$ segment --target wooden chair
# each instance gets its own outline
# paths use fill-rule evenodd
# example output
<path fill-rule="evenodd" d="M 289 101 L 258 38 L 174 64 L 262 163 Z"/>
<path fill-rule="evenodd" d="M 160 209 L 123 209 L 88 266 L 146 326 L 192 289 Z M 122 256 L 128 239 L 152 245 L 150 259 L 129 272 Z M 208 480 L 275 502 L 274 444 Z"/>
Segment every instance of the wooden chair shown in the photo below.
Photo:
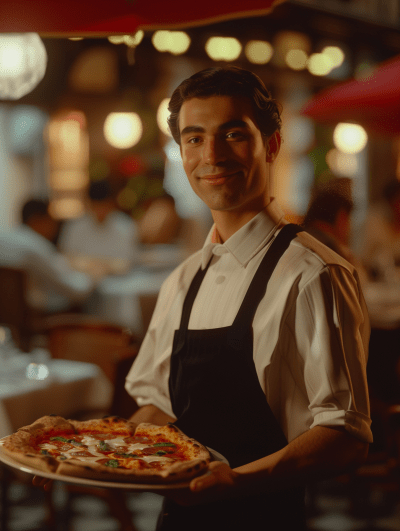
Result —
<path fill-rule="evenodd" d="M 127 329 L 90 315 L 80 314 L 65 314 L 47 318 L 45 322 L 45 329 L 48 348 L 53 358 L 60 358 L 97 364 L 113 384 L 115 381 L 118 361 L 136 356 L 139 346 L 139 340 Z"/>
<path fill-rule="evenodd" d="M 133 363 L 138 352 L 139 344 L 135 337 L 127 330 L 122 327 L 103 321 L 92 316 L 70 314 L 47 319 L 46 328 L 48 339 L 48 347 L 53 357 L 95 363 L 100 367 L 112 382 L 114 386 L 113 398 L 109 411 L 102 412 L 90 411 L 77 412 L 75 418 L 97 418 L 105 414 L 117 415 L 127 419 L 134 413 L 138 406 L 124 389 L 125 378 Z M 127 503 L 125 492 L 116 490 L 66 484 L 67 498 L 67 515 L 70 514 L 71 507 L 74 497 L 85 495 L 100 497 L 107 505 L 111 515 L 115 517 L 119 523 L 120 531 L 137 531 L 132 522 L 132 515 Z M 54 527 L 56 515 L 50 514 L 49 520 Z"/>
<path fill-rule="evenodd" d="M 150 323 L 152 315 L 154 311 L 158 297 L 158 293 L 150 293 L 146 294 L 144 293 L 139 295 L 139 301 L 141 313 L 142 323 L 142 328 L 141 337 L 144 337 L 146 333 Z"/>
<path fill-rule="evenodd" d="M 31 351 L 32 341 L 34 336 L 40 334 L 43 330 L 43 319 L 44 315 L 30 306 L 27 300 L 28 278 L 26 272 L 20 269 L 8 267 L 0 267 L 0 323 L 10 328 L 14 341 L 20 349 L 26 352 Z"/>

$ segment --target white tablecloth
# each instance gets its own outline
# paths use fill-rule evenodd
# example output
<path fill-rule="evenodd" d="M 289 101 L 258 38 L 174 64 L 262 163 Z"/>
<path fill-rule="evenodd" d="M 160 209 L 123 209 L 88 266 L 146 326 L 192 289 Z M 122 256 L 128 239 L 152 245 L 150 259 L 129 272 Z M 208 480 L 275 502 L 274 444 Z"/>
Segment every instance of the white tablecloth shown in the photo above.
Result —
<path fill-rule="evenodd" d="M 363 287 L 363 291 L 369 314 L 372 328 L 395 329 L 400 327 L 400 283 L 376 282 L 372 282 Z"/>
<path fill-rule="evenodd" d="M 49 376 L 43 380 L 31 380 L 26 378 L 24 367 L 18 367 L 13 371 L 0 371 L 0 438 L 15 432 L 18 428 L 30 424 L 44 415 L 55 414 L 69 418 L 75 411 L 90 409 L 107 410 L 112 402 L 112 384 L 97 365 L 87 363 L 65 360 L 55 360 L 51 359 L 45 362 L 49 369 Z"/>

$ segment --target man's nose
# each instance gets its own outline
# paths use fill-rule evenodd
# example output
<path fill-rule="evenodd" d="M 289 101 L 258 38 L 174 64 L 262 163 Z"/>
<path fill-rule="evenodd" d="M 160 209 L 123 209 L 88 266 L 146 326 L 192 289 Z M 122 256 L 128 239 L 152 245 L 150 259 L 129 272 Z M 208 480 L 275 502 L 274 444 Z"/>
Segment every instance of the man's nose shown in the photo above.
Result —
<path fill-rule="evenodd" d="M 211 138 L 204 141 L 203 159 L 205 163 L 210 165 L 214 165 L 226 159 L 226 149 L 221 140 L 215 138 Z"/>

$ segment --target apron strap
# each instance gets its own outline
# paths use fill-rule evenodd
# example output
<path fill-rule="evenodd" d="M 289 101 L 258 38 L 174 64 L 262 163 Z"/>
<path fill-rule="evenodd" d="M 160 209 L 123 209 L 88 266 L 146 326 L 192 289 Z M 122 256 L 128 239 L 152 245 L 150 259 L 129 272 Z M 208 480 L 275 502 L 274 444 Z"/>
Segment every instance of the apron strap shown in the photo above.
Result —
<path fill-rule="evenodd" d="M 229 341 L 231 345 L 240 350 L 242 347 L 241 342 L 244 338 L 250 327 L 259 304 L 265 295 L 270 278 L 277 264 L 284 253 L 298 233 L 304 230 L 296 224 L 287 224 L 279 232 L 260 264 L 255 274 L 232 326 Z"/>
<path fill-rule="evenodd" d="M 193 279 L 190 286 L 185 299 L 183 306 L 181 319 L 180 326 L 180 330 L 187 330 L 188 328 L 191 311 L 193 304 L 201 284 L 206 274 L 212 260 L 213 256 L 212 256 L 203 271 L 200 267 Z"/>

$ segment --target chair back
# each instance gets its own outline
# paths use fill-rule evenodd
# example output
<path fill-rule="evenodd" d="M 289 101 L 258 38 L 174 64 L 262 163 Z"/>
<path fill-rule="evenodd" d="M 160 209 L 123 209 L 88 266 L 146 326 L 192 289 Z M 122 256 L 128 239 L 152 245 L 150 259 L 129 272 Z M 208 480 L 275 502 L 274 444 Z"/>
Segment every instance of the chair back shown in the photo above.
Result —
<path fill-rule="evenodd" d="M 8 267 L 0 267 L 0 323 L 10 328 L 15 342 L 22 350 L 28 351 L 30 340 L 33 334 L 32 325 L 33 312 L 27 302 L 27 289 L 28 281 L 26 272 L 20 269 Z"/>
<path fill-rule="evenodd" d="M 80 361 L 97 364 L 111 381 L 114 385 L 116 377 L 116 370 L 118 362 L 123 359 L 133 357 L 138 353 L 138 343 L 130 331 L 122 327 L 96 318 L 92 316 L 81 314 L 66 314 L 48 318 L 46 322 L 46 333 L 48 340 L 48 347 L 52 357 Z"/>

